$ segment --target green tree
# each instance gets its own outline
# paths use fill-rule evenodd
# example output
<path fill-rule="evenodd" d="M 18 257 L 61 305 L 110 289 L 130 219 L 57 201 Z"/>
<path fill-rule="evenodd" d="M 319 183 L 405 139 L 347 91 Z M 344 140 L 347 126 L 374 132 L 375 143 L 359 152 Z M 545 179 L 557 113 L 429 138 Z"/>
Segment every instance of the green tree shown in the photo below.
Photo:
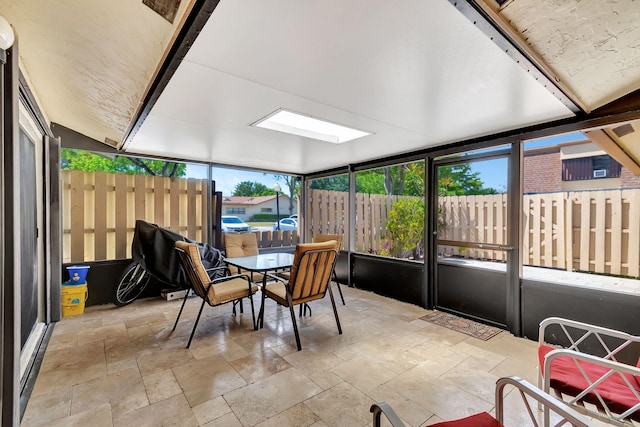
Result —
<path fill-rule="evenodd" d="M 425 206 L 423 198 L 409 198 L 402 199 L 394 203 L 387 222 L 387 228 L 391 236 L 391 242 L 389 250 L 390 255 L 400 257 L 407 255 L 409 253 L 413 254 L 414 259 L 418 258 L 424 233 L 424 218 Z"/>
<path fill-rule="evenodd" d="M 409 196 L 417 196 L 421 197 L 424 196 L 425 180 L 425 161 L 418 161 L 407 164 L 407 169 L 405 177 L 404 193 L 402 194 Z"/>
<path fill-rule="evenodd" d="M 485 188 L 479 172 L 472 172 L 470 163 L 463 163 L 450 166 L 442 166 L 438 168 L 438 196 L 445 196 L 474 195 L 493 194 L 498 194 L 497 190 L 493 188 Z"/>
<path fill-rule="evenodd" d="M 288 206 L 289 215 L 293 214 L 296 201 L 299 197 L 300 185 L 300 181 L 297 176 L 289 175 L 274 175 L 274 178 L 277 182 L 284 181 L 286 189 L 287 189 L 286 194 L 283 190 L 283 193 L 289 196 L 289 208 Z"/>
<path fill-rule="evenodd" d="M 310 189 L 314 189 L 345 192 L 349 191 L 349 179 L 348 175 L 336 175 L 338 176 L 333 176 L 315 179 L 314 179 L 309 187 Z"/>
<path fill-rule="evenodd" d="M 233 196 L 237 196 L 252 197 L 274 195 L 275 191 L 269 188 L 261 183 L 250 181 L 243 181 L 236 185 L 232 194 Z"/>
<path fill-rule="evenodd" d="M 356 192 L 370 194 L 387 194 L 385 187 L 385 181 L 383 168 L 358 172 L 356 172 Z"/>
<path fill-rule="evenodd" d="M 155 176 L 176 177 L 181 177 L 186 175 L 186 164 L 162 160 L 147 159 L 118 155 L 99 155 L 86 151 L 62 148 L 61 153 L 61 168 L 64 170 L 80 170 L 89 172 L 102 171 L 112 173 L 139 174 Z"/>

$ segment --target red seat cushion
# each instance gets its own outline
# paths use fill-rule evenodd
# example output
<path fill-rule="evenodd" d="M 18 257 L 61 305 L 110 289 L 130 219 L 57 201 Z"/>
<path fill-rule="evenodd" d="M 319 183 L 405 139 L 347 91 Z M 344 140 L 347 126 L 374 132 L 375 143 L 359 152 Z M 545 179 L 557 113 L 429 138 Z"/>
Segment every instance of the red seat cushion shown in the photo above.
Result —
<path fill-rule="evenodd" d="M 430 427 L 505 427 L 494 418 L 486 412 L 482 412 L 468 417 L 452 421 L 448 421 L 434 424 Z"/>
<path fill-rule="evenodd" d="M 550 384 L 553 389 L 569 395 L 575 396 L 588 387 L 588 383 L 580 371 L 574 360 L 569 357 L 563 356 L 554 359 L 551 364 L 551 371 Z M 615 373 L 600 384 L 596 388 L 605 402 L 613 412 L 622 413 L 640 402 L 634 395 L 625 382 L 621 374 Z M 590 380 L 594 382 L 610 369 L 596 364 L 583 361 L 578 361 Z M 545 354 L 556 349 L 548 346 L 539 346 L 538 351 L 540 368 L 543 372 Z M 582 399 L 599 407 L 601 406 L 595 394 L 591 392 Z M 640 387 L 634 375 L 623 374 L 634 388 L 640 393 Z M 640 420 L 640 413 L 636 412 L 632 415 L 633 419 Z"/>

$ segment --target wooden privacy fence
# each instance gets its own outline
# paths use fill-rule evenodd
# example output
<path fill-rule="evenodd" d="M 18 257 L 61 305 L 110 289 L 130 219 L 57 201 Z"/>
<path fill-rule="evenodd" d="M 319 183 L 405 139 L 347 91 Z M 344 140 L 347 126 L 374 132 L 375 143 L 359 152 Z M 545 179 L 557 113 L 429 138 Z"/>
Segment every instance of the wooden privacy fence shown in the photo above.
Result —
<path fill-rule="evenodd" d="M 63 189 L 63 263 L 72 263 L 130 258 L 136 219 L 141 219 L 172 230 L 190 239 L 205 242 L 208 234 L 207 180 L 159 177 L 140 175 L 114 174 L 103 172 L 74 171 L 62 171 Z M 276 232 L 266 231 L 257 233 L 259 247 L 291 246 L 299 242 L 298 232 Z"/>
<path fill-rule="evenodd" d="M 640 276 L 640 189 L 563 192 L 525 195 L 523 199 L 523 229 L 522 262 L 526 265 L 564 269 L 570 271 L 576 270 L 634 277 Z M 481 243 L 506 244 L 506 217 L 508 208 L 505 195 L 488 195 L 484 196 L 463 196 L 441 197 L 439 201 L 438 237 L 442 239 L 453 240 L 468 240 Z M 476 258 L 498 260 L 504 259 L 504 252 L 474 249 L 456 248 L 460 255 Z M 444 252 L 453 248 L 438 248 Z"/>
<path fill-rule="evenodd" d="M 63 263 L 102 260 L 122 259 L 131 257 L 131 245 L 136 219 L 141 219 L 168 228 L 194 240 L 206 242 L 208 226 L 208 209 L 206 209 L 206 180 L 161 177 L 157 176 L 114 174 L 103 172 L 62 171 L 63 189 Z"/>
<path fill-rule="evenodd" d="M 207 241 L 208 219 L 206 180 L 157 177 L 99 172 L 63 171 L 63 263 L 129 258 L 135 220 L 140 219 L 168 228 L 196 241 Z M 525 195 L 523 201 L 523 230 L 522 261 L 526 265 L 584 271 L 636 277 L 640 276 L 640 189 L 565 192 Z M 440 239 L 499 244 L 507 244 L 506 233 L 507 204 L 506 195 L 496 195 L 440 197 L 438 211 L 438 235 Z M 388 237 L 386 226 L 393 204 L 400 199 L 409 197 L 357 193 L 356 197 L 355 248 L 356 252 L 375 253 L 387 249 Z M 338 234 L 348 237 L 349 202 L 348 193 L 323 190 L 309 190 L 308 195 L 308 211 L 303 223 L 309 232 L 307 240 L 311 241 L 316 234 Z M 297 232 L 257 232 L 260 247 L 290 246 L 300 242 Z M 438 251 L 444 254 L 460 255 L 478 259 L 504 260 L 504 252 L 465 248 L 438 247 Z"/>
<path fill-rule="evenodd" d="M 378 253 L 382 250 L 388 250 L 388 235 L 386 226 L 392 206 L 397 200 L 415 197 L 374 194 L 356 193 L 356 202 L 355 247 L 357 252 Z M 347 192 L 343 192 L 323 190 L 310 190 L 308 194 L 308 212 L 305 218 L 305 224 L 312 237 L 318 234 L 339 234 L 348 237 L 349 201 Z"/>

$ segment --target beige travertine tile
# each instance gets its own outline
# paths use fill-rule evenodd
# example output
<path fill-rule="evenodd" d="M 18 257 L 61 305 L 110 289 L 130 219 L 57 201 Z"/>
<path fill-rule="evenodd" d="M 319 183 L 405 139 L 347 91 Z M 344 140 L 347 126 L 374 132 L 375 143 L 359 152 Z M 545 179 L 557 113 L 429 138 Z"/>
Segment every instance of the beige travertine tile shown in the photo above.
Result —
<path fill-rule="evenodd" d="M 186 364 L 196 360 L 188 349 L 182 348 L 170 348 L 163 351 L 145 353 L 137 357 L 138 367 L 142 376 L 145 376 L 164 371 L 168 369 Z"/>
<path fill-rule="evenodd" d="M 269 348 L 265 348 L 258 352 L 254 352 L 245 357 L 230 361 L 231 364 L 240 375 L 244 378 L 247 383 L 252 383 L 258 380 L 269 377 L 274 374 L 292 367 L 286 360 Z"/>
<path fill-rule="evenodd" d="M 394 372 L 389 370 L 382 364 L 369 357 L 361 356 L 341 364 L 330 370 L 334 373 L 353 386 L 363 392 L 367 392 L 377 387 L 386 382 L 395 376 Z"/>
<path fill-rule="evenodd" d="M 185 396 L 192 407 L 216 397 L 230 392 L 246 385 L 246 382 L 226 360 L 219 356 L 216 356 L 205 359 L 198 360 L 173 368 L 173 372 L 178 382 L 183 390 Z"/>
<path fill-rule="evenodd" d="M 211 421 L 215 420 L 228 413 L 232 410 L 222 396 L 220 396 L 195 406 L 192 409 L 195 416 L 199 424 L 202 425 Z"/>
<path fill-rule="evenodd" d="M 131 328 L 127 328 L 127 333 L 130 338 L 136 338 L 141 336 L 152 335 L 151 329 L 150 329 L 149 325 L 145 324 L 146 325 L 143 325 Z"/>
<path fill-rule="evenodd" d="M 198 423 L 188 403 L 183 395 L 180 394 L 157 403 L 114 416 L 113 427 L 128 427 L 132 426 L 141 427 L 162 427 L 166 426 L 195 427 Z"/>
<path fill-rule="evenodd" d="M 47 350 L 54 350 L 72 347 L 76 347 L 78 344 L 78 331 L 73 331 L 75 332 L 60 333 L 54 337 L 56 338 L 50 341 Z"/>
<path fill-rule="evenodd" d="M 411 381 L 409 377 L 404 374 L 402 376 L 387 383 L 395 391 L 407 398 L 412 400 L 445 420 L 451 420 L 475 414 L 479 412 L 492 410 L 493 404 L 488 402 L 445 380 L 433 378 L 420 382 Z"/>
<path fill-rule="evenodd" d="M 131 358 L 136 358 L 149 353 L 157 353 L 160 348 L 153 336 L 143 336 L 132 338 L 127 335 L 124 336 L 105 340 L 105 351 L 108 363 L 111 363 Z"/>
<path fill-rule="evenodd" d="M 376 402 L 385 402 L 389 404 L 405 423 L 411 426 L 419 426 L 424 424 L 427 420 L 433 416 L 433 413 L 427 410 L 424 406 L 414 401 L 407 398 L 386 385 L 382 385 L 366 394 Z"/>
<path fill-rule="evenodd" d="M 324 371 L 329 370 L 343 363 L 342 360 L 330 352 L 320 351 L 313 351 L 307 350 L 303 347 L 302 351 L 297 351 L 286 356 L 285 359 L 293 366 L 307 374 L 318 371 Z"/>
<path fill-rule="evenodd" d="M 202 425 L 202 427 L 243 427 L 242 423 L 238 419 L 234 413 L 228 413 L 208 423 Z"/>
<path fill-rule="evenodd" d="M 152 404 L 166 399 L 183 392 L 173 374 L 170 370 L 164 371 L 142 377 L 149 401 Z"/>
<path fill-rule="evenodd" d="M 244 425 L 254 425 L 267 419 L 319 393 L 323 390 L 310 380 L 300 371 L 294 368 L 283 371 L 275 374 L 270 377 L 225 394 L 224 398 L 237 416 Z"/>
<path fill-rule="evenodd" d="M 495 403 L 494 402 L 495 383 L 499 377 L 485 371 L 479 371 L 473 368 L 466 367 L 463 362 L 439 377 L 467 392 L 482 399 L 491 404 Z"/>
<path fill-rule="evenodd" d="M 101 341 L 112 338 L 123 337 L 128 337 L 127 331 L 124 322 L 119 322 L 95 328 L 88 329 L 78 332 L 78 342 L 80 345 L 97 341 Z"/>
<path fill-rule="evenodd" d="M 34 389 L 32 394 L 36 395 L 42 393 L 67 387 L 87 381 L 106 376 L 107 372 L 103 342 L 97 342 L 67 349 L 63 348 L 46 352 Z"/>
<path fill-rule="evenodd" d="M 271 427 L 290 426 L 305 427 L 310 426 L 319 421 L 319 417 L 304 404 L 300 403 L 258 424 L 257 427 Z"/>
<path fill-rule="evenodd" d="M 517 374 L 517 375 L 533 384 L 537 384 L 538 369 L 537 362 L 532 363 L 527 359 L 523 360 L 521 359 L 507 358 L 492 369 L 489 372 L 497 377 L 509 376 Z"/>
<path fill-rule="evenodd" d="M 21 426 L 34 426 L 45 425 L 54 420 L 68 416 L 70 412 L 71 400 L 71 387 L 70 387 L 32 396 L 29 400 L 24 416 L 21 422 Z"/>
<path fill-rule="evenodd" d="M 354 387 L 346 383 L 342 383 L 334 387 L 312 397 L 304 402 L 324 423 L 330 426 L 363 426 L 371 422 L 369 408 L 374 402 L 371 398 L 361 392 Z"/>
<path fill-rule="evenodd" d="M 99 379 L 90 381 L 74 386 L 72 393 L 72 398 L 71 413 L 73 414 L 85 411 L 100 404 L 107 402 L 111 404 L 111 410 L 114 416 L 127 412 L 131 410 L 147 406 L 149 403 L 142 379 L 137 369 L 130 369 Z"/>
<path fill-rule="evenodd" d="M 109 404 L 100 404 L 88 410 L 71 415 L 67 417 L 57 419 L 48 423 L 44 424 L 48 427 L 83 427 L 87 426 L 96 427 L 111 427 L 113 426 L 111 409 Z"/>
<path fill-rule="evenodd" d="M 268 301 L 264 329 L 253 331 L 247 303 L 244 314 L 231 315 L 231 306 L 206 307 L 190 349 L 185 349 L 201 300 L 190 297 L 175 332 L 171 330 L 182 302 L 149 298 L 118 309 L 110 305 L 87 308 L 84 315 L 65 318 L 56 325 L 23 420 L 23 425 L 125 425 L 185 425 L 232 426 L 309 425 L 317 427 L 340 425 L 371 426 L 369 404 L 379 401 L 388 401 L 409 426 L 425 426 L 442 420 L 459 418 L 481 410 L 492 411 L 494 379 L 503 375 L 515 375 L 536 381 L 536 343 L 503 332 L 486 342 L 418 319 L 428 310 L 359 290 L 343 287 L 347 305 L 337 304 L 344 334 L 338 335 L 329 298 L 313 302 L 313 316 L 298 317 L 303 350 L 297 352 L 289 310 Z M 513 419 L 519 422 L 521 413 L 516 411 Z"/>

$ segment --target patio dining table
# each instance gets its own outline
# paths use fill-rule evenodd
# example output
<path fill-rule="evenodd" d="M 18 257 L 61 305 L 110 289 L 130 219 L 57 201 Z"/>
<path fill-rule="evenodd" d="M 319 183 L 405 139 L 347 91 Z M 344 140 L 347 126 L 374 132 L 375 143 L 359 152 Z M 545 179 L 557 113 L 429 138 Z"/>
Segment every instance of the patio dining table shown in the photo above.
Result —
<path fill-rule="evenodd" d="M 265 297 L 264 288 L 267 282 L 267 273 L 281 270 L 288 269 L 293 265 L 294 254 L 290 253 L 282 253 L 278 252 L 276 253 L 260 254 L 256 255 L 239 257 L 225 258 L 224 260 L 227 264 L 244 270 L 263 274 L 261 291 L 262 293 L 261 304 L 258 317 L 258 328 L 263 328 L 261 321 L 264 309 Z"/>

